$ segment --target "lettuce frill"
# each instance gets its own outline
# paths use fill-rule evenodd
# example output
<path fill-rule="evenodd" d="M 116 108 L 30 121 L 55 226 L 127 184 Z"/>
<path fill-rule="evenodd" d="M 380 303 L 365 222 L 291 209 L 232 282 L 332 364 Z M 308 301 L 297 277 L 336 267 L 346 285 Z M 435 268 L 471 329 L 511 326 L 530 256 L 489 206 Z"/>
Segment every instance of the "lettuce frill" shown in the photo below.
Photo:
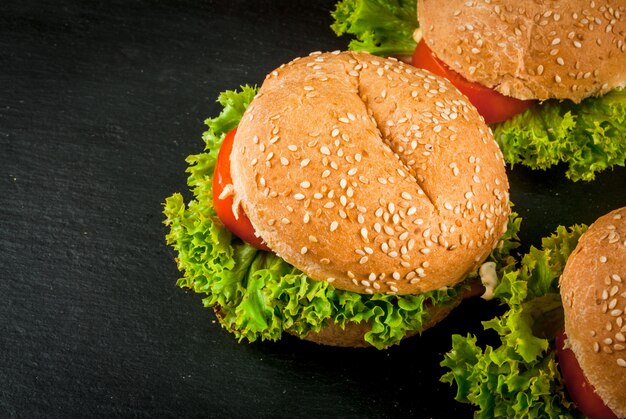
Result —
<path fill-rule="evenodd" d="M 558 281 L 568 258 L 587 226 L 577 225 L 567 229 L 560 226 L 552 236 L 543 239 L 541 249 L 532 247 L 516 268 L 508 267 L 495 291 L 495 295 L 508 310 L 501 316 L 482 323 L 486 330 L 494 330 L 500 338 L 499 346 L 486 345 L 484 349 L 478 345 L 476 336 L 452 335 L 452 348 L 440 364 L 448 370 L 442 378 L 443 382 L 457 385 L 456 400 L 477 406 L 476 418 L 505 417 L 516 418 L 571 417 L 573 407 L 566 397 L 555 357 L 554 341 L 556 334 L 563 326 L 563 312 L 558 287 Z"/>

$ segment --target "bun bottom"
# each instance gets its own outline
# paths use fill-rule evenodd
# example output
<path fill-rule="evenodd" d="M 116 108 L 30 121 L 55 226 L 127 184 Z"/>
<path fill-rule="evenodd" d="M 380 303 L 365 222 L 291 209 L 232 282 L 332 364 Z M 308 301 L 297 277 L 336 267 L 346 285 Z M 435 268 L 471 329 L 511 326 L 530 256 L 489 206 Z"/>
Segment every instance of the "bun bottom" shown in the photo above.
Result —
<path fill-rule="evenodd" d="M 361 323 L 350 322 L 346 323 L 344 328 L 337 324 L 331 322 L 324 326 L 317 332 L 310 332 L 306 335 L 302 336 L 291 330 L 285 330 L 291 335 L 301 339 L 323 345 L 341 347 L 364 348 L 373 346 L 365 340 L 365 334 L 371 330 L 371 325 L 367 322 L 359 322 Z M 427 317 L 421 330 L 411 330 L 407 332 L 404 338 L 412 337 L 434 326 L 441 321 L 466 298 L 476 294 L 471 292 L 461 293 L 454 299 L 445 304 L 436 306 L 431 306 Z M 220 323 L 224 317 L 221 306 L 214 306 L 213 310 Z"/>
<path fill-rule="evenodd" d="M 293 333 L 288 330 L 287 332 L 302 339 L 320 344 L 341 347 L 347 347 L 360 348 L 371 347 L 373 346 L 364 339 L 365 334 L 370 331 L 371 327 L 370 323 L 364 322 L 357 323 L 351 322 L 347 322 L 344 328 L 335 323 L 330 323 L 322 328 L 319 332 L 311 332 L 304 336 L 299 336 Z M 407 332 L 404 338 L 410 337 L 419 334 L 435 325 L 441 321 L 455 308 L 460 304 L 464 297 L 461 293 L 457 298 L 444 305 L 429 308 L 429 314 L 421 330 L 412 330 Z"/>

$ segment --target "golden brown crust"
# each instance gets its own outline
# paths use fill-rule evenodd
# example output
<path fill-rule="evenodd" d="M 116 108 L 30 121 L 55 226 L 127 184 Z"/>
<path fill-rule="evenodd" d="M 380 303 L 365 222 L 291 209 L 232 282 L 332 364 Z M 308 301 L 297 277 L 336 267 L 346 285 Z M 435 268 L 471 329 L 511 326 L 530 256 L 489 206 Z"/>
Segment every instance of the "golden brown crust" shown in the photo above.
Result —
<path fill-rule="evenodd" d="M 434 0 L 419 0 L 418 16 L 424 39 L 437 57 L 469 80 L 494 88 L 503 94 L 521 99 L 570 99 L 578 103 L 587 96 L 596 96 L 626 85 L 626 9 L 623 1 L 590 0 L 521 2 L 510 0 L 455 0 L 446 2 L 445 6 Z"/>
<path fill-rule="evenodd" d="M 314 279 L 331 281 L 336 288 L 363 293 L 405 294 L 423 292 L 454 285 L 479 266 L 497 243 L 506 226 L 508 214 L 508 183 L 501 153 L 489 130 L 471 104 L 447 81 L 393 60 L 374 57 L 367 53 L 314 54 L 295 60 L 271 73 L 242 118 L 235 140 L 231 161 L 236 203 L 240 202 L 258 233 L 276 253 Z"/>
<path fill-rule="evenodd" d="M 565 331 L 570 345 L 586 377 L 606 404 L 620 417 L 626 417 L 626 344 L 626 207 L 614 211 L 598 219 L 581 238 L 576 248 L 568 260 L 560 281 L 561 293 L 563 300 L 565 319 Z"/>

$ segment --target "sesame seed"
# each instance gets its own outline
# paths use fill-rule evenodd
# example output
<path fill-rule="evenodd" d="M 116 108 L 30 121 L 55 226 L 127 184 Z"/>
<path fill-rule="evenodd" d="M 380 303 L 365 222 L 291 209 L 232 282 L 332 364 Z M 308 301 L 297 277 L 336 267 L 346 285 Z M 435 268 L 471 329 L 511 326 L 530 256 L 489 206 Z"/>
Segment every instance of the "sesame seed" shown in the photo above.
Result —
<path fill-rule="evenodd" d="M 364 256 L 360 258 L 359 263 L 359 264 L 363 264 L 367 263 L 368 259 L 368 257 L 366 256 Z"/>
<path fill-rule="evenodd" d="M 600 262 L 602 263 L 606 263 L 607 261 L 607 257 L 605 256 L 601 256 L 599 259 Z"/>
<path fill-rule="evenodd" d="M 616 360 L 618 366 L 626 368 L 626 360 L 622 359 L 623 358 L 618 358 L 617 361 Z"/>
<path fill-rule="evenodd" d="M 334 222 L 331 222 L 330 226 L 330 230 L 331 232 L 336 231 L 339 225 L 337 221 L 332 221 Z"/>
<path fill-rule="evenodd" d="M 619 291 L 619 287 L 617 285 L 613 285 L 615 286 L 611 287 L 609 295 L 612 297 L 616 295 Z"/>

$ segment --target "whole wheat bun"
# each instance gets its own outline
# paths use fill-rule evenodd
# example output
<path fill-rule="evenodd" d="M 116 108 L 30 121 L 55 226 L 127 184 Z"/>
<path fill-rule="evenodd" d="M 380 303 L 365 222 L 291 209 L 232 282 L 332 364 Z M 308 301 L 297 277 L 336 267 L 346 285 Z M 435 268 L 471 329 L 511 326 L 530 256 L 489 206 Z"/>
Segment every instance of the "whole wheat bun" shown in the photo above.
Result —
<path fill-rule="evenodd" d="M 364 53 L 314 53 L 280 67 L 269 75 L 242 118 L 235 138 L 231 159 L 235 207 L 240 204 L 260 237 L 282 258 L 316 280 L 327 280 L 336 288 L 362 293 L 410 294 L 429 291 L 456 284 L 479 266 L 497 244 L 506 227 L 509 212 L 507 179 L 502 155 L 489 130 L 472 105 L 446 80 L 391 59 L 384 59 Z"/>
<path fill-rule="evenodd" d="M 597 219 L 580 239 L 576 248 L 568 260 L 560 281 L 565 317 L 565 332 L 570 346 L 587 379 L 608 407 L 619 417 L 626 417 L 626 206 Z"/>
<path fill-rule="evenodd" d="M 623 1 L 592 0 L 550 1 L 480 0 L 454 0 L 443 3 L 433 0 L 418 0 L 418 17 L 424 40 L 438 58 L 467 79 L 495 89 L 505 95 L 521 99 L 569 99 L 577 103 L 586 97 L 601 95 L 615 88 L 626 86 L 626 6 Z"/>

